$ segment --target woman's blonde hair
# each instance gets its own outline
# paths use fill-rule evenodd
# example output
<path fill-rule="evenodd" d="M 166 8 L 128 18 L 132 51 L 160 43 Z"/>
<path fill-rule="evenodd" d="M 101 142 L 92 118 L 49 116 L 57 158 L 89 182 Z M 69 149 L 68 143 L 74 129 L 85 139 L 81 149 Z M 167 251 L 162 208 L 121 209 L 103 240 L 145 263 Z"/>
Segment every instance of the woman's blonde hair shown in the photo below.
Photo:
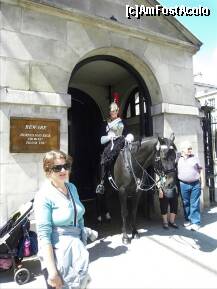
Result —
<path fill-rule="evenodd" d="M 62 151 L 53 150 L 46 153 L 43 159 L 43 168 L 45 173 L 48 174 L 50 173 L 54 165 L 55 160 L 58 159 L 63 159 L 65 160 L 68 165 L 69 163 L 71 167 L 73 161 L 72 157 L 68 155 Z"/>
<path fill-rule="evenodd" d="M 192 144 L 188 141 L 183 141 L 180 146 L 181 150 L 182 151 L 186 151 L 190 148 L 192 148 Z"/>

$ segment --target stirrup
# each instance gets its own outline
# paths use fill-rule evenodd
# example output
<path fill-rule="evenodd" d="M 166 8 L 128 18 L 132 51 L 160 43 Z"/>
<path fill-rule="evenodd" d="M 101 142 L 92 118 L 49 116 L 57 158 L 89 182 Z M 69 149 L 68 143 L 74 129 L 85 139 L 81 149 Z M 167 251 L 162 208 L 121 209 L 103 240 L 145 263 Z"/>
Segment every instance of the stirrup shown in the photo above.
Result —
<path fill-rule="evenodd" d="M 111 175 L 109 175 L 108 179 L 111 185 L 115 190 L 119 191 L 119 189 Z"/>
<path fill-rule="evenodd" d="M 105 191 L 104 186 L 103 184 L 99 184 L 96 189 L 96 194 L 104 194 L 104 189 Z"/>

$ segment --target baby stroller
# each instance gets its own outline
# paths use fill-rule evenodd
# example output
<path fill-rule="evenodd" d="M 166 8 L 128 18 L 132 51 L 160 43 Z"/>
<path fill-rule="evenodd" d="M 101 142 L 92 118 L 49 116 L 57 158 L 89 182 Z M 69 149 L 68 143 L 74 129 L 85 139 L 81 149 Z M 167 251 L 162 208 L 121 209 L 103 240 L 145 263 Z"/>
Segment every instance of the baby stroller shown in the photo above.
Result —
<path fill-rule="evenodd" d="M 30 278 L 30 271 L 26 268 L 22 267 L 22 260 L 25 255 L 21 253 L 24 245 L 24 240 L 29 240 L 29 234 L 30 224 L 29 217 L 33 210 L 33 199 L 20 207 L 19 210 L 14 213 L 0 230 L 0 259 L 2 262 L 2 264 L 9 262 L 9 266 L 6 268 L 2 267 L 5 269 L 9 269 L 13 266 L 14 275 L 14 279 L 16 283 L 20 285 L 28 282 Z M 36 243 L 37 241 L 37 236 L 35 232 L 31 232 L 35 234 L 34 238 Z M 33 248 L 35 252 L 37 248 Z M 35 247 L 37 247 L 37 244 L 34 244 Z"/>

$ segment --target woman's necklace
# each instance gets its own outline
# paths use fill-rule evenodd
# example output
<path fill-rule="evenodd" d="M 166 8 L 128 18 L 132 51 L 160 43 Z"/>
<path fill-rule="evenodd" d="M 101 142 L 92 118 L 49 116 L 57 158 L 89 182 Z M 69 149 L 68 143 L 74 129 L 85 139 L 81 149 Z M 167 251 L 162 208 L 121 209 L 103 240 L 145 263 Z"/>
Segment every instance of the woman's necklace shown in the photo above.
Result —
<path fill-rule="evenodd" d="M 66 187 L 64 186 L 66 185 L 60 186 L 59 186 L 52 182 L 52 184 L 60 193 L 64 194 L 65 197 L 69 198 L 68 193 L 68 191 Z"/>

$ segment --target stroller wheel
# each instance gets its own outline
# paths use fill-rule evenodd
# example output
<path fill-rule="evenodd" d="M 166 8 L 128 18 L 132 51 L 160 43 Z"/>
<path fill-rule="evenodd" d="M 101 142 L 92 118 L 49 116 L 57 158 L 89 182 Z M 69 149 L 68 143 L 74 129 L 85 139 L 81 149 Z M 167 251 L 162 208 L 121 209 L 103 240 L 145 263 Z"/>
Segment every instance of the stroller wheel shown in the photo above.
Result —
<path fill-rule="evenodd" d="M 18 269 L 15 273 L 14 276 L 14 280 L 17 284 L 21 285 L 27 283 L 29 281 L 30 277 L 30 272 L 29 270 L 25 268 L 20 268 L 22 269 Z"/>

